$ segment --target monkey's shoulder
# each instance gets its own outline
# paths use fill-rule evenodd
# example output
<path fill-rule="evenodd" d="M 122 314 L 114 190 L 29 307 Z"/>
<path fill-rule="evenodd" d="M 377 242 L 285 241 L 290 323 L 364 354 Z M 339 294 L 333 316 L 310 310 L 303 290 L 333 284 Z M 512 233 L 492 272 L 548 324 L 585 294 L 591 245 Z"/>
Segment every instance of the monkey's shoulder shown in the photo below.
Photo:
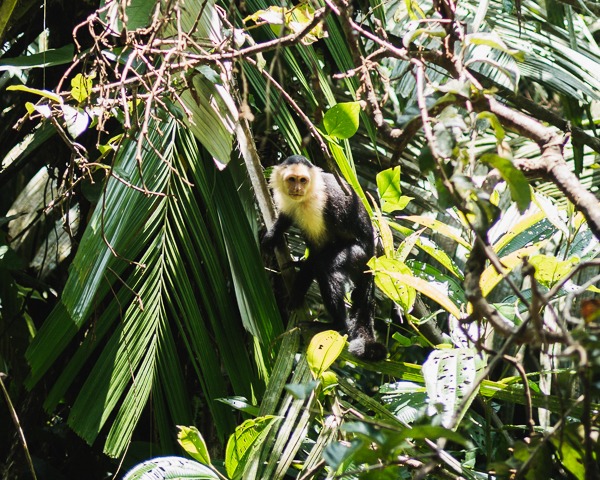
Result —
<path fill-rule="evenodd" d="M 348 191 L 343 190 L 335 177 L 331 174 L 325 174 L 324 178 L 327 194 L 327 201 L 325 207 L 326 222 L 330 225 L 334 225 L 338 228 L 355 232 L 372 228 L 370 218 L 362 202 L 350 185 L 345 182 L 344 183 Z"/>

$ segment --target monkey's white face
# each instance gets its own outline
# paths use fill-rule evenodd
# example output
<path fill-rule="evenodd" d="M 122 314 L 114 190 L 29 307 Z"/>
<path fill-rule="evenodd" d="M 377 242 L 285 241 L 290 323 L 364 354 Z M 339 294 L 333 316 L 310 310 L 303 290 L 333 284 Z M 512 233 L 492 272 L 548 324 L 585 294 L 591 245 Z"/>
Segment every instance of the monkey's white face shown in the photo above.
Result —
<path fill-rule="evenodd" d="M 277 165 L 273 171 L 270 181 L 276 206 L 280 212 L 290 217 L 296 226 L 302 231 L 304 236 L 316 245 L 326 240 L 327 229 L 325 227 L 324 214 L 327 196 L 322 170 L 317 167 L 311 167 L 301 164 Z"/>
<path fill-rule="evenodd" d="M 292 200 L 301 201 L 310 194 L 312 186 L 312 181 L 310 169 L 303 165 L 291 165 L 293 166 L 288 166 L 280 172 L 277 172 L 281 183 L 282 191 L 286 193 Z"/>

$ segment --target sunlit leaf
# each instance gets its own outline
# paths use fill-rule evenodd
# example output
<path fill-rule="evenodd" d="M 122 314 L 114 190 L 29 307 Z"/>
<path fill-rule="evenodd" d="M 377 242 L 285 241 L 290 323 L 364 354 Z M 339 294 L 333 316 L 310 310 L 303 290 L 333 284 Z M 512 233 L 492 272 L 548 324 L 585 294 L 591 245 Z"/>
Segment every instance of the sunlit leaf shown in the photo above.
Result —
<path fill-rule="evenodd" d="M 397 166 L 392 169 L 385 170 L 378 173 L 376 178 L 379 192 L 382 203 L 382 210 L 387 213 L 399 210 L 403 210 L 408 204 L 413 197 L 403 196 L 401 192 L 400 179 L 400 166 Z"/>
<path fill-rule="evenodd" d="M 577 263 L 579 263 L 578 259 L 574 258 L 562 261 L 552 255 L 542 254 L 538 254 L 529 258 L 529 263 L 535 267 L 535 278 L 543 285 L 549 288 L 553 286 L 559 280 L 570 272 Z"/>
<path fill-rule="evenodd" d="M 412 310 L 416 297 L 416 293 L 411 282 L 402 281 L 398 277 L 399 275 L 406 279 L 412 278 L 412 272 L 404 263 L 396 259 L 384 257 L 374 257 L 368 263 L 368 265 L 374 273 L 375 281 L 378 287 L 390 298 L 402 307 L 404 311 L 408 313 Z"/>
<path fill-rule="evenodd" d="M 512 199 L 516 202 L 522 214 L 529 206 L 531 202 L 531 189 L 529 183 L 521 170 L 517 169 L 511 161 L 496 154 L 483 154 L 480 160 L 485 163 L 487 163 L 498 170 L 503 179 L 507 182 L 510 190 Z"/>
<path fill-rule="evenodd" d="M 428 415 L 440 414 L 442 426 L 454 429 L 456 428 L 479 389 L 479 384 L 476 384 L 478 372 L 484 368 L 485 364 L 479 353 L 474 349 L 446 349 L 442 350 L 433 350 L 422 366 L 429 402 Z"/>
<path fill-rule="evenodd" d="M 125 474 L 122 480 L 146 480 L 152 478 L 159 478 L 162 480 L 179 480 L 184 479 L 209 480 L 221 480 L 217 474 L 206 466 L 192 460 L 184 458 L 172 456 L 165 456 L 145 461 L 137 465 Z"/>
<path fill-rule="evenodd" d="M 93 84 L 93 78 L 90 76 L 87 77 L 81 74 L 77 74 L 71 81 L 71 94 L 76 101 L 80 103 L 82 102 L 90 95 Z"/>
<path fill-rule="evenodd" d="M 483 296 L 486 297 L 500 282 L 504 278 L 504 274 L 509 272 L 522 263 L 524 258 L 532 255 L 538 252 L 539 247 L 535 245 L 523 248 L 501 258 L 500 261 L 503 268 L 503 273 L 499 273 L 493 265 L 488 266 L 484 271 L 480 277 L 480 288 L 481 286 Z"/>
<path fill-rule="evenodd" d="M 205 465 L 210 465 L 211 463 L 210 457 L 206 443 L 202 435 L 196 427 L 176 426 L 179 430 L 177 437 L 179 443 L 182 447 L 191 457 Z"/>
<path fill-rule="evenodd" d="M 360 102 L 346 102 L 336 104 L 327 111 L 324 116 L 323 121 L 324 126 L 328 134 L 334 138 L 345 139 L 352 137 L 356 133 L 359 124 Z"/>
<path fill-rule="evenodd" d="M 11 85 L 7 87 L 6 86 L 6 90 L 11 91 L 22 91 L 28 93 L 34 94 L 55 101 L 53 102 L 61 103 L 61 97 L 52 92 L 45 90 L 38 89 L 27 87 L 23 85 Z"/>
<path fill-rule="evenodd" d="M 228 476 L 233 480 L 240 478 L 253 448 L 259 445 L 275 422 L 278 418 L 267 414 L 267 416 L 246 420 L 240 425 L 230 437 L 227 443 L 225 455 L 225 465 Z"/>
<path fill-rule="evenodd" d="M 514 49 L 509 49 L 499 36 L 494 33 L 486 32 L 480 32 L 476 33 L 468 34 L 465 37 L 465 45 L 485 45 L 510 55 L 519 61 L 523 61 L 525 56 L 524 52 Z"/>
<path fill-rule="evenodd" d="M 63 112 L 66 128 L 70 136 L 75 139 L 87 130 L 90 122 L 90 118 L 86 112 L 82 109 L 73 107 L 69 105 L 65 104 L 61 107 Z"/>
<path fill-rule="evenodd" d="M 346 337 L 333 330 L 322 331 L 313 336 L 307 349 L 306 356 L 309 366 L 315 377 L 317 378 L 330 367 L 344 349 L 346 342 Z"/>

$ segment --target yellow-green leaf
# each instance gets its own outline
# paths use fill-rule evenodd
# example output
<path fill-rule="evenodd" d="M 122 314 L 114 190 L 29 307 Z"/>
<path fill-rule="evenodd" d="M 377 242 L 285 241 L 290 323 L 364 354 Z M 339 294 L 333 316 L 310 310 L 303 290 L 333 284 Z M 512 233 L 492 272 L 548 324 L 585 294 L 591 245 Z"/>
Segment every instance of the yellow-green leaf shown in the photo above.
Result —
<path fill-rule="evenodd" d="M 323 118 L 323 124 L 328 134 L 332 137 L 340 139 L 347 139 L 353 136 L 356 132 L 359 126 L 360 102 L 343 102 L 335 105 L 326 112 Z"/>
<path fill-rule="evenodd" d="M 467 241 L 460 237 L 458 233 L 455 233 L 452 228 L 437 220 L 428 217 L 416 215 L 409 216 L 400 216 L 397 218 L 412 222 L 417 223 L 429 228 L 435 232 L 443 235 L 453 240 L 462 245 L 470 251 L 471 247 Z"/>
<path fill-rule="evenodd" d="M 529 206 L 532 198 L 530 185 L 522 171 L 515 167 L 513 163 L 510 159 L 502 157 L 496 154 L 483 154 L 480 159 L 482 162 L 487 163 L 498 170 L 498 171 L 509 187 L 512 200 L 516 202 L 520 212 L 524 213 Z"/>
<path fill-rule="evenodd" d="M 508 273 L 521 263 L 524 258 L 538 252 L 538 246 L 534 246 L 524 247 L 508 255 L 501 258 L 500 261 L 504 268 L 504 274 Z M 489 265 L 483 272 L 480 278 L 480 287 L 485 298 L 502 279 L 504 276 L 497 272 L 494 266 Z"/>
<path fill-rule="evenodd" d="M 317 334 L 312 339 L 307 349 L 306 358 L 312 373 L 317 378 L 331 366 L 344 349 L 346 342 L 346 337 L 333 330 L 328 330 Z"/>
<path fill-rule="evenodd" d="M 523 51 L 514 49 L 509 49 L 503 41 L 497 34 L 490 32 L 479 32 L 477 33 L 469 34 L 465 36 L 465 45 L 484 45 L 503 52 L 511 56 L 519 61 L 523 61 L 525 57 L 525 53 Z"/>
<path fill-rule="evenodd" d="M 12 85 L 7 87 L 6 86 L 6 90 L 13 91 L 22 91 L 40 96 L 54 101 L 60 103 L 61 101 L 60 96 L 52 92 L 45 90 L 38 89 L 27 87 L 23 85 Z"/>
<path fill-rule="evenodd" d="M 178 442 L 189 455 L 196 460 L 206 465 L 211 465 L 210 455 L 209 454 L 206 443 L 198 429 L 196 427 L 176 426 L 179 430 L 178 435 Z"/>
<path fill-rule="evenodd" d="M 250 419 L 245 421 L 235 429 L 235 431 L 230 437 L 227 443 L 225 455 L 225 465 L 227 473 L 230 479 L 235 480 L 241 477 L 249 456 L 254 446 L 258 446 L 270 429 L 270 428 L 279 417 L 269 415 L 254 419 Z"/>
<path fill-rule="evenodd" d="M 374 257 L 367 263 L 375 275 L 375 281 L 378 287 L 390 298 L 396 303 L 400 305 L 407 314 L 412 310 L 416 297 L 416 293 L 409 282 L 398 281 L 395 274 L 403 274 L 406 278 L 411 278 L 412 272 L 404 263 L 397 259 L 384 257 Z"/>
<path fill-rule="evenodd" d="M 420 278 L 408 275 L 396 273 L 388 273 L 392 278 L 413 288 L 437 303 L 448 312 L 457 318 L 461 318 L 461 313 L 458 307 L 451 301 L 449 297 L 430 283 Z"/>
<path fill-rule="evenodd" d="M 81 74 L 77 74 L 71 81 L 71 95 L 77 102 L 81 103 L 90 95 L 93 84 L 93 80 L 92 77 L 87 77 Z"/>
<path fill-rule="evenodd" d="M 540 254 L 531 257 L 528 262 L 535 267 L 535 277 L 538 282 L 547 287 L 551 287 L 558 281 L 572 270 L 573 266 L 580 262 L 577 258 L 571 258 L 565 261 L 559 261 L 556 257 L 544 254 Z"/>

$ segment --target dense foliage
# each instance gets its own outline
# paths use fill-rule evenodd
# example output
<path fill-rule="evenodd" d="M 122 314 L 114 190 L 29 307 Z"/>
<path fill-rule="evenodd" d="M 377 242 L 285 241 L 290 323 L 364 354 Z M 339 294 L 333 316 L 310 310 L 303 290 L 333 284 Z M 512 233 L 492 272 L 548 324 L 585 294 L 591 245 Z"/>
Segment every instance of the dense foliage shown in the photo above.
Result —
<path fill-rule="evenodd" d="M 0 160 L 0 416 L 7 427 L 0 439 L 3 478 L 122 478 L 140 478 L 160 470 L 166 478 L 527 478 L 596 479 L 600 474 L 600 314 L 599 291 L 600 213 L 596 196 L 600 86 L 599 5 L 589 1 L 371 1 L 321 0 L 279 3 L 154 0 L 64 2 L 31 0 L 0 3 Z M 369 263 L 378 288 L 376 328 L 391 352 L 383 363 L 361 362 L 347 353 L 345 337 L 312 320 L 327 321 L 317 290 L 310 291 L 303 311 L 287 312 L 285 299 L 294 271 L 292 259 L 305 255 L 303 242 L 292 233 L 287 250 L 270 259 L 260 253 L 259 238 L 274 216 L 266 181 L 271 166 L 290 154 L 304 154 L 325 170 L 339 173 L 354 187 L 370 213 L 382 249 Z"/>

